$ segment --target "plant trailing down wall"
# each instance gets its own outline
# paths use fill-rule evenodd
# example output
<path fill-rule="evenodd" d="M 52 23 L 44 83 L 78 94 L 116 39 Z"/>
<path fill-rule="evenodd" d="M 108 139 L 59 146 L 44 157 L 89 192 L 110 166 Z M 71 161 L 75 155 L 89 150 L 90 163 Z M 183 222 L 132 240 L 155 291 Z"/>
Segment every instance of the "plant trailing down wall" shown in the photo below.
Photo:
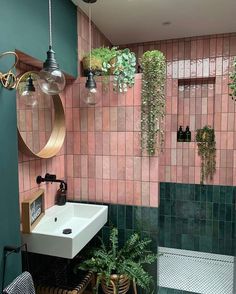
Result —
<path fill-rule="evenodd" d="M 234 69 L 232 73 L 231 73 L 229 77 L 230 77 L 231 81 L 229 84 L 229 88 L 231 89 L 231 93 L 229 94 L 232 98 L 232 99 L 236 101 L 236 59 L 235 57 L 233 65 Z"/>
<path fill-rule="evenodd" d="M 205 180 L 207 180 L 209 177 L 211 181 L 216 170 L 216 149 L 215 134 L 214 129 L 209 126 L 205 126 L 201 129 L 196 130 L 196 138 L 198 149 L 198 154 L 201 158 L 201 184 L 203 184 Z"/>
<path fill-rule="evenodd" d="M 148 51 L 144 53 L 141 59 L 141 66 L 143 71 L 142 80 L 142 94 L 141 117 L 142 147 L 143 151 L 145 148 L 149 155 L 154 155 L 156 150 L 160 151 L 163 149 L 164 137 L 164 125 L 163 127 L 165 112 L 165 91 L 166 69 L 166 63 L 164 54 L 159 51 L 156 50 L 152 51 Z"/>

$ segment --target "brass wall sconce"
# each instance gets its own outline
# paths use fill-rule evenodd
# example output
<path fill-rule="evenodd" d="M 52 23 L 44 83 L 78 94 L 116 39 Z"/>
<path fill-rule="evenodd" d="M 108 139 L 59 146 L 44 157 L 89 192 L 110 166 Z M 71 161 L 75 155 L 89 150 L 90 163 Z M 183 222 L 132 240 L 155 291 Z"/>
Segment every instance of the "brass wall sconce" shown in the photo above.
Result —
<path fill-rule="evenodd" d="M 13 55 L 15 58 L 15 62 L 6 73 L 4 73 L 0 72 L 0 81 L 3 87 L 9 90 L 15 89 L 17 84 L 17 78 L 13 71 L 17 64 L 19 59 L 16 53 L 12 51 L 8 51 L 0 54 L 0 58 L 1 58 L 8 55 Z"/>

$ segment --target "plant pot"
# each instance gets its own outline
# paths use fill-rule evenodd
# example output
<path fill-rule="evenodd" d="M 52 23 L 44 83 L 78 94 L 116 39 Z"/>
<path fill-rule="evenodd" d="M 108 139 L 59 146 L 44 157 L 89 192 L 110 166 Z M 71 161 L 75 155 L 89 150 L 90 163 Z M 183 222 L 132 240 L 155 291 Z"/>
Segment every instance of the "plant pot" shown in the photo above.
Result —
<path fill-rule="evenodd" d="M 119 275 L 113 274 L 115 275 L 111 275 L 111 280 L 109 285 L 106 284 L 106 280 L 103 278 L 102 277 L 101 284 L 104 294 L 126 294 L 128 291 L 130 287 L 130 282 L 129 278 L 123 275 Z"/>

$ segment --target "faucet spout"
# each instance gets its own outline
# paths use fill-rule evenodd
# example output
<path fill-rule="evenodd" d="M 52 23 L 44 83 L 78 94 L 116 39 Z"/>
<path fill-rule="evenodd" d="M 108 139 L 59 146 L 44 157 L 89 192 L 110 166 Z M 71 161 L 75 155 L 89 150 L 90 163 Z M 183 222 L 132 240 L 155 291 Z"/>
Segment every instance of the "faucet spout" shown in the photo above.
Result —
<path fill-rule="evenodd" d="M 67 184 L 66 182 L 62 180 L 56 179 L 56 175 L 51 174 L 47 173 L 46 173 L 44 178 L 40 176 L 37 176 L 36 180 L 37 184 L 41 184 L 43 182 L 56 182 L 60 183 L 60 188 L 65 190 L 66 192 L 67 190 Z"/>

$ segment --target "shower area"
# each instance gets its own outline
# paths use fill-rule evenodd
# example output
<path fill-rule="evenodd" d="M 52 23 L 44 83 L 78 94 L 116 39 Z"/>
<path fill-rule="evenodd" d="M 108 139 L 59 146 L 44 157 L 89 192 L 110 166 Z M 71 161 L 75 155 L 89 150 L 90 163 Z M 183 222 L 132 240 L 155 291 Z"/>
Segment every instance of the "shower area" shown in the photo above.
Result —
<path fill-rule="evenodd" d="M 160 158 L 160 194 L 159 217 L 159 251 L 158 272 L 159 294 L 184 293 L 217 294 L 235 294 L 234 281 L 235 237 L 235 196 L 236 192 L 235 181 L 236 148 L 235 133 L 235 102 L 229 97 L 228 88 L 228 76 L 232 59 L 230 48 L 226 53 L 225 44 L 230 41 L 226 39 L 206 39 L 201 43 L 196 42 L 196 52 L 190 54 L 190 59 L 181 60 L 177 58 L 167 63 L 167 96 L 166 119 L 166 138 L 164 154 Z M 213 179 L 205 181 L 201 185 L 201 160 L 198 154 L 198 146 L 195 139 L 196 131 L 206 126 L 210 126 L 215 131 L 216 151 L 216 169 Z M 187 142 L 177 139 L 177 132 L 181 126 L 184 132 L 188 126 L 191 132 L 191 140 Z M 187 42 L 181 46 L 185 53 L 187 49 Z M 180 43 L 176 46 L 180 49 Z"/>

